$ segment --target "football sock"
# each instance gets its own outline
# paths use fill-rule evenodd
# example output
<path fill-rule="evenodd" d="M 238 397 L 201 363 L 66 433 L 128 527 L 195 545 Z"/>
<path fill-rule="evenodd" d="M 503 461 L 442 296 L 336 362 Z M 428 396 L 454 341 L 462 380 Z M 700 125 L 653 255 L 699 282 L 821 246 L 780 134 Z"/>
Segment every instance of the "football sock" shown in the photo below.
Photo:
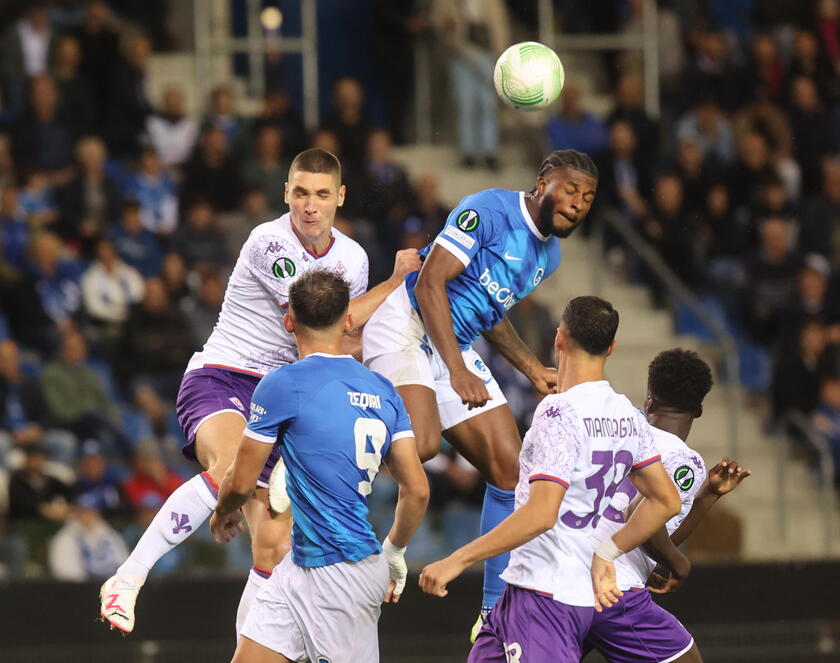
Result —
<path fill-rule="evenodd" d="M 255 566 L 249 572 L 248 579 L 242 594 L 237 611 L 236 618 L 236 636 L 238 641 L 238 639 L 252 604 L 258 592 L 265 584 L 271 575 L 271 571 L 266 571 Z"/>
<path fill-rule="evenodd" d="M 143 534 L 127 560 L 117 571 L 117 575 L 132 577 L 144 582 L 150 570 L 163 555 L 181 543 L 197 530 L 212 513 L 217 503 L 218 493 L 218 486 L 208 473 L 204 472 L 194 477 L 183 484 L 170 495 Z"/>
<path fill-rule="evenodd" d="M 502 490 L 487 483 L 483 504 L 480 526 L 480 533 L 483 534 L 491 530 L 514 511 L 515 496 L 514 492 Z M 492 608 L 500 597 L 505 585 L 499 576 L 507 566 L 509 559 L 509 552 L 487 559 L 484 563 L 484 579 L 482 608 Z"/>

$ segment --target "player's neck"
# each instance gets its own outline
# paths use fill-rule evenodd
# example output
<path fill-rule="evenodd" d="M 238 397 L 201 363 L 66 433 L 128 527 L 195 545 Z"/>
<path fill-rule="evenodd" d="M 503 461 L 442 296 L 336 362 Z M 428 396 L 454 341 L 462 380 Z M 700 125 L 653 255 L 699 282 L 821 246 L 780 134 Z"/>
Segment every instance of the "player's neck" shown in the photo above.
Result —
<path fill-rule="evenodd" d="M 321 336 L 316 334 L 310 335 L 304 335 L 296 334 L 296 339 L 300 360 L 310 355 L 318 353 L 333 355 L 340 355 L 345 354 L 342 344 L 343 334 L 340 338 Z"/>
<path fill-rule="evenodd" d="M 324 233 L 315 239 L 308 238 L 302 235 L 292 223 L 291 227 L 293 232 L 305 250 L 316 256 L 320 256 L 326 252 L 330 245 L 332 238 L 332 231 Z"/>
<path fill-rule="evenodd" d="M 662 410 L 647 413 L 646 417 L 649 423 L 654 427 L 672 434 L 686 442 L 691 429 L 694 417 L 685 413 Z"/>
<path fill-rule="evenodd" d="M 605 380 L 604 369 L 604 363 L 602 359 L 596 358 L 588 359 L 590 358 L 578 357 L 565 357 L 560 363 L 558 374 L 558 392 L 562 393 L 575 386 L 588 382 L 592 382 Z"/>

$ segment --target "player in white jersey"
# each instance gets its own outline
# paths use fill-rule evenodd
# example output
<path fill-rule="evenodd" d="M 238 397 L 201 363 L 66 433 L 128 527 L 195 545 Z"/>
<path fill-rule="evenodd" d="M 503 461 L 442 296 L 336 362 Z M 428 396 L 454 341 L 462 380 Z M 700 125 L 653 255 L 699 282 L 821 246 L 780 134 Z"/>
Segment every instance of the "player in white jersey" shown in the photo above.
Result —
<path fill-rule="evenodd" d="M 149 571 L 161 556 L 183 541 L 209 517 L 216 505 L 219 484 L 233 459 L 247 421 L 252 392 L 260 378 L 271 369 L 297 360 L 294 338 L 283 327 L 290 283 L 313 266 L 338 272 L 351 286 L 350 314 L 356 330 L 345 337 L 347 353 L 360 351 L 360 328 L 384 299 L 402 282 L 405 274 L 420 267 L 416 251 L 399 251 L 392 277 L 366 293 L 368 260 L 362 247 L 333 227 L 337 207 L 343 204 L 345 194 L 338 158 L 322 149 L 309 149 L 298 155 L 292 163 L 284 193 L 291 212 L 254 229 L 243 247 L 227 287 L 219 319 L 204 348 L 190 359 L 175 406 L 188 443 L 184 449 L 186 457 L 198 460 L 206 470 L 181 486 L 169 497 L 124 564 L 101 588 L 101 617 L 125 633 L 134 630 L 134 601 Z M 265 486 L 278 456 L 273 456 L 260 479 L 262 488 L 243 508 L 251 533 L 254 563 L 237 614 L 237 632 L 253 597 L 288 549 L 289 514 L 270 517 Z"/>
<path fill-rule="evenodd" d="M 696 353 L 679 349 L 661 352 L 650 364 L 645 412 L 648 421 L 653 427 L 654 439 L 663 463 L 681 498 L 681 509 L 649 543 L 645 550 L 637 548 L 616 560 L 617 585 L 624 593 L 616 607 L 595 615 L 586 642 L 587 646 L 598 649 L 610 663 L 702 663 L 702 657 L 690 634 L 674 616 L 653 602 L 645 587 L 652 576 L 656 585 L 651 591 L 661 593 L 677 587 L 690 572 L 690 563 L 676 547 L 686 539 L 717 499 L 733 489 L 751 473 L 725 458 L 707 474 L 702 456 L 686 444 L 693 421 L 702 414 L 702 403 L 712 384 L 711 369 Z M 593 534 L 595 545 L 612 535 L 625 521 L 625 512 L 632 510 L 638 500 L 634 486 L 625 480 L 616 492 Z M 670 566 L 670 577 L 666 580 L 657 574 L 651 576 L 657 562 L 645 552 L 650 552 Z"/>
<path fill-rule="evenodd" d="M 537 409 L 521 450 L 515 512 L 493 530 L 423 570 L 419 583 L 426 592 L 445 597 L 447 584 L 468 566 L 500 552 L 511 551 L 510 563 L 501 577 L 509 584 L 479 633 L 469 658 L 470 662 L 538 661 L 579 662 L 588 628 L 595 611 L 614 603 L 620 595 L 614 583 L 613 559 L 645 541 L 679 510 L 679 498 L 660 461 L 649 425 L 625 396 L 615 393 L 604 377 L 604 364 L 614 348 L 619 315 L 608 302 L 595 297 L 577 297 L 566 307 L 555 341 L 559 393 L 546 396 Z M 626 525 L 593 554 L 591 533 L 617 487 L 627 475 L 645 499 L 638 506 Z"/>

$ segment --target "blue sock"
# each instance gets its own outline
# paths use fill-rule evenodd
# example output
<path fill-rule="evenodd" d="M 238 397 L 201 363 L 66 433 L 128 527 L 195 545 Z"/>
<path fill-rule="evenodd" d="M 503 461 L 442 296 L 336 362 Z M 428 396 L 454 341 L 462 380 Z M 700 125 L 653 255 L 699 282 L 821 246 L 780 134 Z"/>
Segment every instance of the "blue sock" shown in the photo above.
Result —
<path fill-rule="evenodd" d="M 514 492 L 502 490 L 487 483 L 484 499 L 480 527 L 481 535 L 491 530 L 514 511 L 515 496 Z M 484 563 L 484 579 L 482 608 L 492 608 L 500 597 L 505 585 L 499 576 L 507 566 L 509 559 L 509 552 L 501 555 L 487 559 Z"/>

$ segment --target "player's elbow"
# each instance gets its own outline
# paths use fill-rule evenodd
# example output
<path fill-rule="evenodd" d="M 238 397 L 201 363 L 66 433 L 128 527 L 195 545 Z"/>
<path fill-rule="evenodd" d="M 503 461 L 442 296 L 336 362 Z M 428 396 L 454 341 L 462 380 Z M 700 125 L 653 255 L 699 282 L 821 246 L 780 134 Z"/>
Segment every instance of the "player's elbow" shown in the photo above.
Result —
<path fill-rule="evenodd" d="M 661 504 L 664 511 L 668 512 L 668 519 L 669 519 L 679 514 L 681 510 L 681 501 L 675 487 L 671 485 L 668 490 L 662 492 L 658 500 Z"/>
<path fill-rule="evenodd" d="M 425 473 L 420 473 L 418 476 L 406 481 L 400 485 L 400 499 L 408 500 L 418 506 L 422 506 L 425 511 L 430 499 L 430 488 Z"/>

